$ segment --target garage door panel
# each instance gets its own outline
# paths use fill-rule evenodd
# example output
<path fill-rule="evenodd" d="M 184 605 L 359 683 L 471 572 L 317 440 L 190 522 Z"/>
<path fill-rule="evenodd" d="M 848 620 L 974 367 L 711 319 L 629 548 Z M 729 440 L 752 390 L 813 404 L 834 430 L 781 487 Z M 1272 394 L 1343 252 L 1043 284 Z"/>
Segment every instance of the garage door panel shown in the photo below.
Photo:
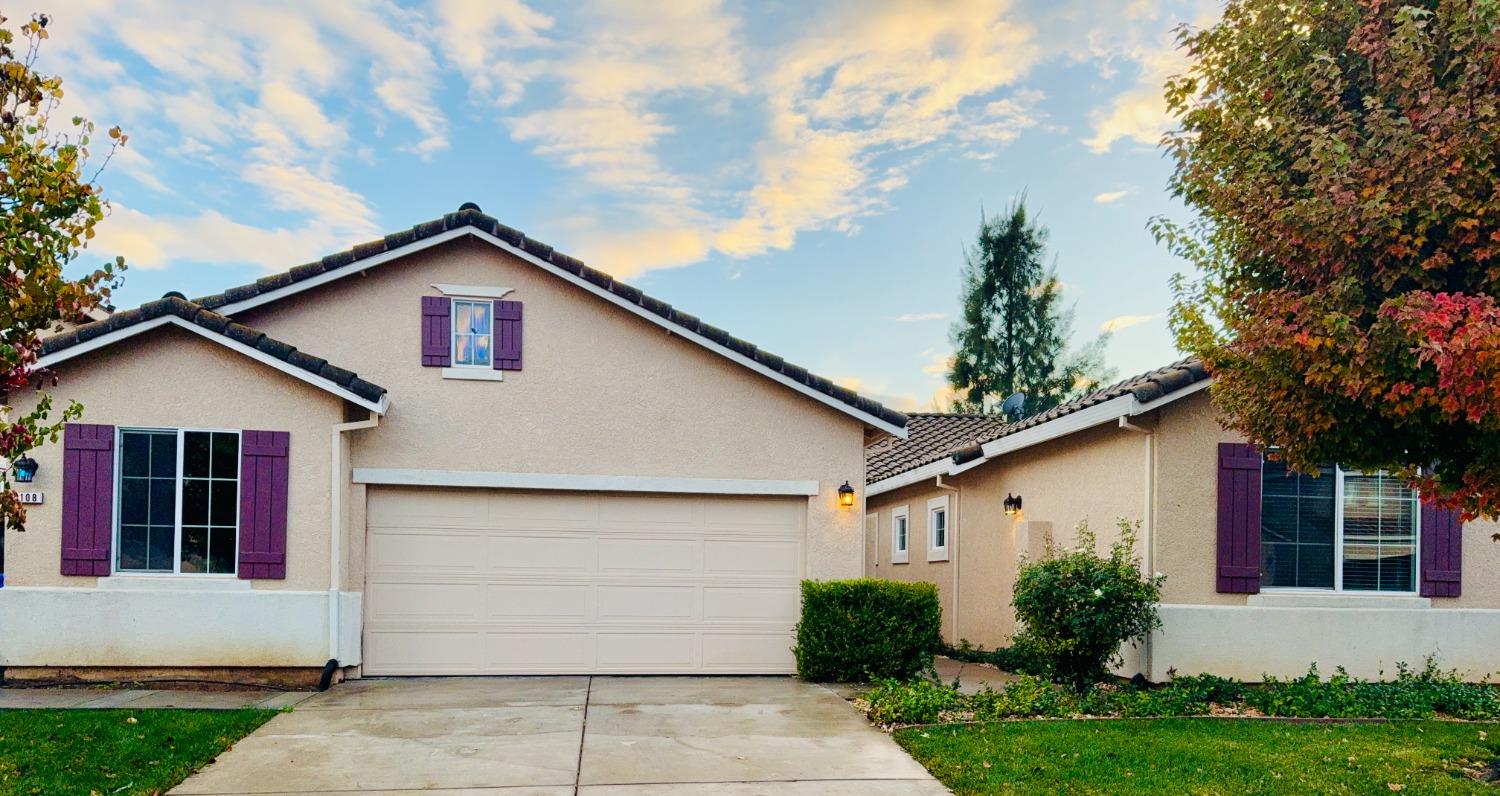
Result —
<path fill-rule="evenodd" d="M 380 488 L 370 490 L 364 670 L 371 675 L 599 673 L 785 673 L 794 669 L 790 651 L 798 611 L 805 544 L 805 499 L 668 495 L 651 496 Z M 487 515 L 480 527 L 450 527 L 482 504 Z M 438 510 L 440 496 L 464 495 L 461 510 Z M 422 514 L 430 509 L 436 519 L 424 525 Z"/>
<path fill-rule="evenodd" d="M 601 538 L 598 542 L 599 572 L 603 575 L 646 575 L 663 574 L 694 575 L 702 572 L 703 542 L 699 539 Z"/>
<path fill-rule="evenodd" d="M 745 577 L 760 577 L 785 579 L 796 577 L 801 567 L 802 553 L 800 541 L 736 541 L 712 539 L 705 542 L 705 575 L 727 575 Z"/>
<path fill-rule="evenodd" d="M 472 490 L 450 489 L 401 489 L 373 491 L 369 498 L 370 519 L 372 526 L 378 523 L 391 527 L 418 527 L 481 528 L 489 526 L 488 498 L 484 493 Z"/>
<path fill-rule="evenodd" d="M 791 587 L 721 586 L 705 586 L 703 590 L 703 619 L 708 622 L 744 622 L 795 623 L 800 617 L 800 589 Z"/>
<path fill-rule="evenodd" d="M 481 605 L 486 607 L 485 615 L 493 621 L 519 620 L 574 621 L 586 621 L 591 618 L 593 601 L 593 588 L 588 585 L 506 583 L 487 585 Z"/>

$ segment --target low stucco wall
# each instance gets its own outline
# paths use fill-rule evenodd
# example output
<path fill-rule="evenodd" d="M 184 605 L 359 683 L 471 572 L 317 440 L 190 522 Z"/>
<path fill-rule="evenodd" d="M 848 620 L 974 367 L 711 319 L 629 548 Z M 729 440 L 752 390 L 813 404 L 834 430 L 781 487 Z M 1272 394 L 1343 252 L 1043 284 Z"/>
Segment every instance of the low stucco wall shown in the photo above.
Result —
<path fill-rule="evenodd" d="M 1283 677 L 1305 674 L 1314 662 L 1326 677 L 1341 665 L 1351 675 L 1368 679 L 1393 677 L 1400 662 L 1420 669 L 1430 654 L 1442 669 L 1456 669 L 1471 680 L 1493 678 L 1500 670 L 1500 610 L 1372 607 L 1356 608 L 1188 605 L 1162 605 L 1163 629 L 1153 634 L 1151 642 L 1151 679 L 1161 682 L 1174 670 L 1180 674 L 1208 673 L 1249 681 L 1261 681 L 1266 674 Z"/>
<path fill-rule="evenodd" d="M 0 667 L 320 667 L 329 659 L 329 592 L 163 588 L 0 588 Z M 340 640 L 336 658 L 346 667 L 360 664 L 360 638 L 362 593 L 340 593 Z"/>

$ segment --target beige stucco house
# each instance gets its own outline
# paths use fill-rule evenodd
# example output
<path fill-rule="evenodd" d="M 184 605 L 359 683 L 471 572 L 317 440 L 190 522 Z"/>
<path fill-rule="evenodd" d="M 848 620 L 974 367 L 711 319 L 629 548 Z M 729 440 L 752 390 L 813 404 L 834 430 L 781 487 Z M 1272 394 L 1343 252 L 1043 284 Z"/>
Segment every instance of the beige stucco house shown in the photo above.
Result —
<path fill-rule="evenodd" d="M 174 295 L 50 337 L 41 364 L 59 374 L 56 399 L 81 401 L 85 411 L 59 444 L 40 447 L 27 529 L 4 532 L 4 586 L 0 590 L 0 663 L 8 677 L 118 674 L 209 667 L 284 678 L 317 674 L 329 660 L 346 674 L 788 673 L 801 578 L 847 578 L 861 574 L 861 510 L 840 505 L 839 488 L 863 483 L 866 444 L 905 433 L 906 417 L 829 382 L 466 207 L 443 218 L 195 302 Z"/>
<path fill-rule="evenodd" d="M 1326 673 L 1341 665 L 1359 677 L 1394 676 L 1398 661 L 1420 666 L 1428 655 L 1475 678 L 1500 671 L 1500 545 L 1491 540 L 1495 522 L 1458 523 L 1456 515 L 1424 506 L 1395 479 L 1328 467 L 1321 478 L 1292 475 L 1221 427 L 1209 400 L 1210 378 L 1198 363 L 1188 360 L 1123 382 L 1013 425 L 992 416 L 914 415 L 906 438 L 877 439 L 867 451 L 866 572 L 876 577 L 934 582 L 943 598 L 945 639 L 993 647 L 1006 645 L 1017 628 L 1010 601 L 1019 559 L 1041 555 L 1047 537 L 1068 545 L 1084 520 L 1106 545 L 1115 536 L 1117 519 L 1139 524 L 1138 551 L 1149 571 L 1166 574 L 1161 611 L 1164 628 L 1127 653 L 1122 672 L 1163 680 L 1171 672 L 1208 672 L 1250 680 L 1303 673 L 1314 662 Z M 1020 501 L 1019 510 L 1006 514 L 1006 498 Z"/>

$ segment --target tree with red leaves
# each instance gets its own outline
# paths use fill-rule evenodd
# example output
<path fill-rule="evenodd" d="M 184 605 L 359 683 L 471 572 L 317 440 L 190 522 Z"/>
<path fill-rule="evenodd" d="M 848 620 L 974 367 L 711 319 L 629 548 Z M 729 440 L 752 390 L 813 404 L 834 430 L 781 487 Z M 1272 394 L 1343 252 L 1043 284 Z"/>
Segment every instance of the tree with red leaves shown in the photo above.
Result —
<path fill-rule="evenodd" d="M 1228 425 L 1305 472 L 1324 462 L 1400 473 L 1421 489 L 1424 499 L 1462 509 L 1466 517 L 1500 515 L 1500 4 L 1492 0 L 1231 0 L 1217 25 L 1178 33 L 1192 66 L 1167 84 L 1166 97 L 1181 126 L 1164 138 L 1176 168 L 1169 186 L 1199 217 L 1188 225 L 1154 219 L 1156 237 L 1200 269 L 1198 279 L 1177 278 L 1173 324 L 1180 345 L 1203 359 L 1215 377 L 1213 399 Z"/>
<path fill-rule="evenodd" d="M 61 134 L 48 131 L 49 119 L 63 95 L 61 78 L 37 74 L 33 67 L 40 44 L 47 38 L 47 17 L 38 15 L 19 28 L 21 44 L 0 16 L 0 258 L 0 440 L 0 528 L 24 530 L 25 513 L 13 488 L 11 464 L 42 443 L 56 443 L 64 422 L 81 416 L 82 407 L 75 402 L 51 419 L 52 399 L 43 389 L 56 379 L 36 367 L 43 334 L 64 322 L 77 322 L 107 299 L 125 265 L 120 258 L 76 279 L 63 272 L 79 256 L 108 208 L 96 182 L 98 171 L 85 178 L 93 127 L 88 121 L 75 117 Z M 118 128 L 109 129 L 110 154 L 126 140 Z M 24 410 L 13 405 L 12 398 L 23 391 L 30 393 Z"/>

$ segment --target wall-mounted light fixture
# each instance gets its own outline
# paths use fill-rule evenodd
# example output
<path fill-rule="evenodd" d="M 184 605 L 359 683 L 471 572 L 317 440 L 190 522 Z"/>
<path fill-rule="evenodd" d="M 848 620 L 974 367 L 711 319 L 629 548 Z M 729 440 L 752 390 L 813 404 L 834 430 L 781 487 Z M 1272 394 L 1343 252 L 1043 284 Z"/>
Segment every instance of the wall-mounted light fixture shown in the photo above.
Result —
<path fill-rule="evenodd" d="M 1003 502 L 1004 513 L 1008 516 L 1013 516 L 1019 513 L 1022 508 L 1022 498 L 1019 496 L 1015 496 L 1008 493 Z"/>
<path fill-rule="evenodd" d="M 847 480 L 843 485 L 838 488 L 838 497 L 840 506 L 846 508 L 855 506 L 855 490 Z"/>
<path fill-rule="evenodd" d="M 39 467 L 38 463 L 33 459 L 27 456 L 23 457 L 12 462 L 12 469 L 15 475 L 16 481 L 22 483 L 28 483 L 32 482 Z"/>

